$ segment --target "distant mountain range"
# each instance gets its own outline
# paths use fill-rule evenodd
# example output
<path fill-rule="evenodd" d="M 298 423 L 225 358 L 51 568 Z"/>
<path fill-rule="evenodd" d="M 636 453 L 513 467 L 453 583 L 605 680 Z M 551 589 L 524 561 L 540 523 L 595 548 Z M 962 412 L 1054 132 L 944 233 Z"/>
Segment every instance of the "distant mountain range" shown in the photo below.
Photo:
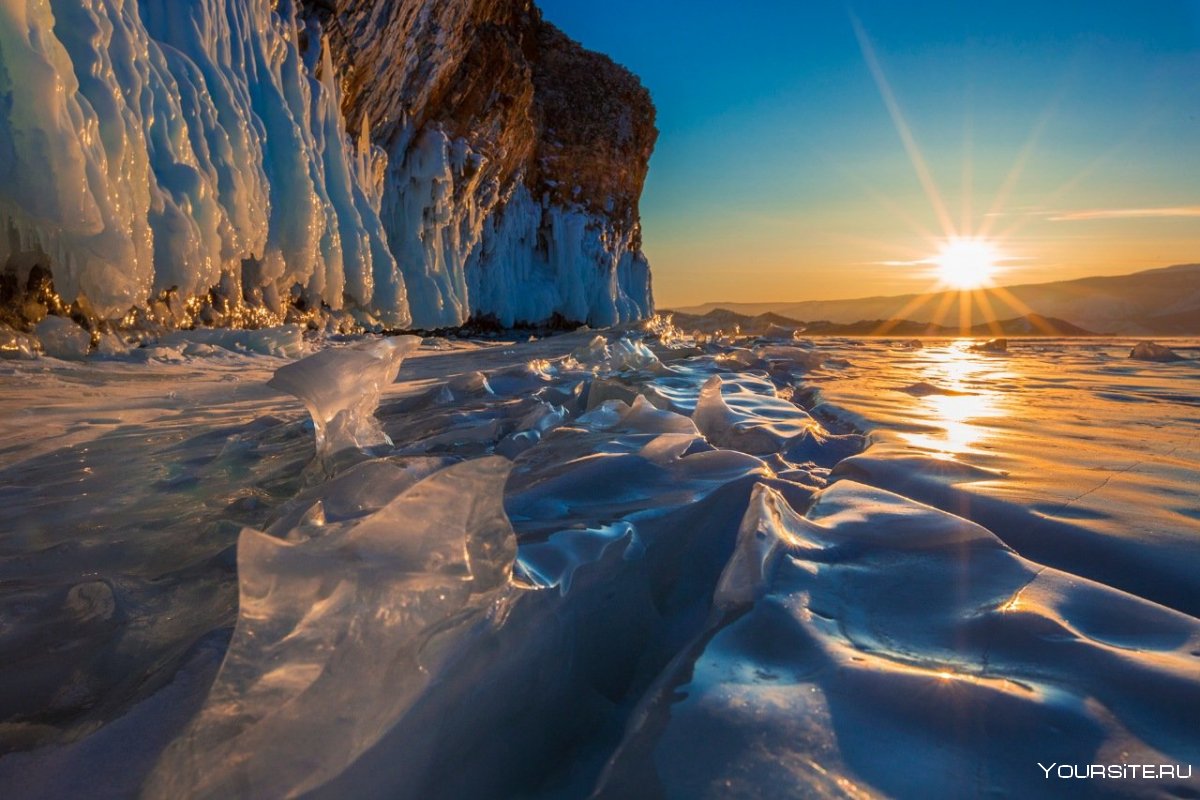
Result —
<path fill-rule="evenodd" d="M 992 322 L 1011 335 L 1048 333 L 1041 323 L 1047 323 L 1062 335 L 1112 334 L 1131 335 L 1200 335 L 1200 264 L 1186 264 L 1117 276 L 1091 277 L 1065 281 L 1011 286 L 986 292 L 990 309 L 973 302 L 970 317 L 971 330 L 983 336 L 993 332 Z M 676 310 L 689 318 L 701 318 L 718 309 L 743 319 L 757 319 L 768 313 L 788 321 L 776 323 L 784 327 L 801 325 L 813 333 L 873 333 L 887 321 L 887 333 L 894 335 L 921 335 L 916 328 L 935 331 L 926 335 L 959 334 L 960 293 L 956 290 L 935 293 L 917 305 L 919 294 L 842 300 L 748 303 L 708 303 Z M 942 318 L 932 330 L 928 328 L 940 311 Z"/>
<path fill-rule="evenodd" d="M 686 331 L 698 330 L 702 332 L 731 331 L 736 327 L 743 333 L 787 335 L 797 332 L 805 335 L 884 336 L 1035 336 L 1042 335 L 1065 336 L 1087 336 L 1096 334 L 1064 320 L 1033 314 L 1011 319 L 980 323 L 963 332 L 958 325 L 942 325 L 926 322 L 891 319 L 859 320 L 851 323 L 838 323 L 826 320 L 807 322 L 793 319 L 771 312 L 750 316 L 723 308 L 717 308 L 700 315 L 672 311 L 676 325 Z"/>

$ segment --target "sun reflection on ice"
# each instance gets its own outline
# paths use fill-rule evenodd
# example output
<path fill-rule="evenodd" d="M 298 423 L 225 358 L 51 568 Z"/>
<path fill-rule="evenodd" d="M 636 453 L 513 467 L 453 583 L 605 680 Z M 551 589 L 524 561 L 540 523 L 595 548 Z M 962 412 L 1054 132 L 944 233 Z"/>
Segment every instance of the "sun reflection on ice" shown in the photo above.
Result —
<path fill-rule="evenodd" d="M 981 421 L 1001 416 L 1005 413 L 998 403 L 998 394 L 986 386 L 995 369 L 995 362 L 968 351 L 969 341 L 958 342 L 942 351 L 929 351 L 926 356 L 932 360 L 925 379 L 942 392 L 920 398 L 918 402 L 928 414 L 920 421 L 929 423 L 933 430 L 905 434 L 905 438 L 914 445 L 930 451 L 937 457 L 948 459 L 967 452 L 989 435 L 988 429 Z"/>
<path fill-rule="evenodd" d="M 994 415 L 995 405 L 994 399 L 987 395 L 966 395 L 962 396 L 933 396 L 925 399 L 934 407 L 937 420 L 945 427 L 942 437 L 942 449 L 950 454 L 959 454 L 967 451 L 986 434 L 985 428 L 973 423 L 980 418 Z"/>

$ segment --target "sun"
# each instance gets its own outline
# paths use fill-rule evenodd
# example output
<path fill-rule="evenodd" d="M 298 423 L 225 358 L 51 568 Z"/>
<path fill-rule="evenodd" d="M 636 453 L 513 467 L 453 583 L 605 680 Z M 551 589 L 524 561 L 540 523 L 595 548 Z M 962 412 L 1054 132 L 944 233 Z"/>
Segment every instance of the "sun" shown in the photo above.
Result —
<path fill-rule="evenodd" d="M 976 289 L 990 284 L 999 256 L 994 246 L 988 242 L 980 239 L 966 238 L 954 238 L 947 241 L 933 261 L 937 268 L 938 276 L 944 284 L 960 289 Z"/>

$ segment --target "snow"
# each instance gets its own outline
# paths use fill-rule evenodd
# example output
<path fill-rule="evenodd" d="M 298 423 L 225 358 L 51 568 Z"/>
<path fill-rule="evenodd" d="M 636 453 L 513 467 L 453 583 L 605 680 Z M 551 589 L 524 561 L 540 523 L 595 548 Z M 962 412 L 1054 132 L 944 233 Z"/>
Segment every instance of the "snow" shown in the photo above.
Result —
<path fill-rule="evenodd" d="M 324 33 L 311 21 L 304 53 L 295 0 L 219 0 L 186 4 L 171 0 L 4 0 L 0 5 L 0 93 L 8 99 L 0 112 L 0 268 L 12 269 L 23 286 L 33 265 L 50 265 L 57 291 L 68 304 L 83 297 L 89 314 L 113 320 L 173 289 L 184 301 L 215 289 L 236 307 L 244 301 L 281 321 L 289 301 L 351 310 L 392 328 L 457 326 L 474 315 L 493 314 L 505 325 L 546 320 L 557 312 L 567 319 L 607 326 L 647 316 L 653 308 L 648 266 L 631 238 L 603 216 L 534 201 L 519 181 L 501 198 L 498 187 L 478 187 L 480 155 L 435 127 L 401 132 L 388 153 L 370 144 L 370 119 L 344 121 L 339 86 Z M 242 324 L 238 315 L 218 310 L 211 324 Z"/>
<path fill-rule="evenodd" d="M 0 472 L 7 515 L 0 575 L 20 575 L 0 643 L 0 708 L 6 721 L 0 783 L 19 799 L 77 793 L 94 776 L 114 777 L 112 793 L 157 796 L 641 796 L 961 795 L 965 792 L 1053 796 L 1035 762 L 1196 763 L 1198 752 L 1187 709 L 1200 703 L 1195 481 L 1195 360 L 1164 368 L 1127 358 L 1131 341 L 1011 339 L 1005 359 L 945 340 L 906 350 L 876 339 L 689 344 L 629 329 L 490 343 L 389 338 L 305 342 L 316 351 L 292 363 L 246 348 L 180 343 L 173 358 L 0 361 Z M 1154 789 L 1182 795 L 1196 789 L 1196 778 L 1155 782 Z M 1143 785 L 1116 779 L 1114 793 L 1136 793 Z M 368 433 L 332 443 L 336 428 Z"/>

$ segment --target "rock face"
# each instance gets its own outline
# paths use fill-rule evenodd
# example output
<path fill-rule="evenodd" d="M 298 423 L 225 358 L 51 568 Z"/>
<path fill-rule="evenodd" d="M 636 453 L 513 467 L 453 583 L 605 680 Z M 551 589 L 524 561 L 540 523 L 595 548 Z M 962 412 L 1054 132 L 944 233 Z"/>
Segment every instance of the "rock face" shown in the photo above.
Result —
<path fill-rule="evenodd" d="M 635 77 L 602 55 L 588 52 L 548 24 L 527 0 L 148 0 L 0 0 L 0 297 L 7 321 L 22 327 L 48 311 L 94 320 L 147 317 L 164 324 L 251 325 L 328 314 L 396 327 L 443 327 L 486 315 L 508 324 L 560 317 L 602 326 L 645 316 L 654 308 L 636 208 L 656 135 L 651 98 Z"/>
<path fill-rule="evenodd" d="M 606 324 L 645 315 L 652 307 L 648 267 L 642 253 L 637 205 L 656 135 L 653 104 L 636 77 L 604 56 L 585 50 L 542 19 L 536 7 L 523 0 L 467 0 L 460 2 L 357 0 L 305 0 L 307 18 L 327 36 L 341 80 L 343 114 L 348 121 L 370 120 L 374 141 L 388 154 L 382 215 L 406 281 L 417 324 L 427 327 L 456 324 L 470 314 L 495 314 L 503 324 L 541 319 L 556 311 L 566 318 Z"/>

